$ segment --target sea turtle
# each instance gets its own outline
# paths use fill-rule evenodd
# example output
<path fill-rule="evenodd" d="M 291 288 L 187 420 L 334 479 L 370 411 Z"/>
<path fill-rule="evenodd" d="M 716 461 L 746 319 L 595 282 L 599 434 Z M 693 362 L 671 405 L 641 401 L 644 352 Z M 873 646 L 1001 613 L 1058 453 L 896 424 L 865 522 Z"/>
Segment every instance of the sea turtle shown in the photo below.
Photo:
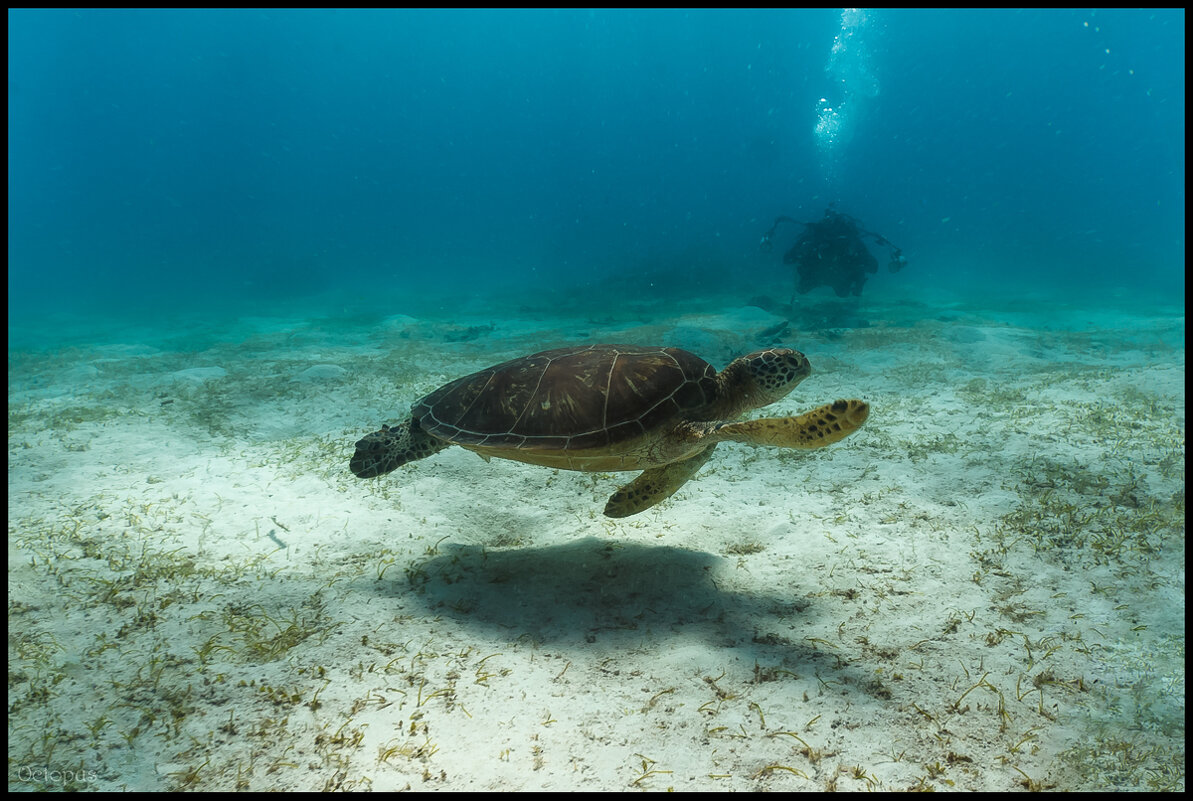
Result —
<path fill-rule="evenodd" d="M 796 417 L 766 418 L 734 422 L 742 413 L 780 400 L 812 372 L 804 354 L 787 348 L 769 348 L 738 358 L 719 373 L 700 357 L 678 348 L 625 345 L 590 345 L 549 350 L 501 363 L 446 384 L 414 404 L 409 419 L 392 427 L 387 425 L 357 441 L 349 469 L 361 479 L 378 476 L 455 444 L 482 455 L 577 471 L 644 471 L 612 495 L 603 512 L 614 519 L 636 514 L 671 496 L 706 463 L 716 444 L 724 440 L 801 449 L 816 449 L 840 440 L 858 429 L 868 417 L 869 405 L 862 400 L 837 400 Z"/>

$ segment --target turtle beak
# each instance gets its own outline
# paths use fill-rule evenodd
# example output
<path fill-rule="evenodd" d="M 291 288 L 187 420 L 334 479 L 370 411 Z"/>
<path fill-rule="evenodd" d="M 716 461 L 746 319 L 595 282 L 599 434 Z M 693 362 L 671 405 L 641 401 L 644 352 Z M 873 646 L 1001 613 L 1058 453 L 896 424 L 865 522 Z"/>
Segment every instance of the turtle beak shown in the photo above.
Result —
<path fill-rule="evenodd" d="M 793 357 L 796 362 L 796 373 L 800 376 L 801 380 L 811 375 L 813 371 L 810 362 L 805 355 L 797 351 L 793 351 Z"/>

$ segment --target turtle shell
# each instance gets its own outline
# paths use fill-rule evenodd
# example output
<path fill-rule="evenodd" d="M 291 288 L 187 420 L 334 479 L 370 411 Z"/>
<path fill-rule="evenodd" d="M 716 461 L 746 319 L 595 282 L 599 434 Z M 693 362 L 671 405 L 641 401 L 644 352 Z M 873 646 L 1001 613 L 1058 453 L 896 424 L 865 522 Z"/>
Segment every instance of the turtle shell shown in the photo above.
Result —
<path fill-rule="evenodd" d="M 700 419 L 717 397 L 716 370 L 704 360 L 682 349 L 625 345 L 593 345 L 550 350 L 508 361 L 448 383 L 412 406 L 413 417 L 425 431 L 444 440 L 467 447 L 502 450 L 600 452 L 657 431 L 680 419 Z"/>

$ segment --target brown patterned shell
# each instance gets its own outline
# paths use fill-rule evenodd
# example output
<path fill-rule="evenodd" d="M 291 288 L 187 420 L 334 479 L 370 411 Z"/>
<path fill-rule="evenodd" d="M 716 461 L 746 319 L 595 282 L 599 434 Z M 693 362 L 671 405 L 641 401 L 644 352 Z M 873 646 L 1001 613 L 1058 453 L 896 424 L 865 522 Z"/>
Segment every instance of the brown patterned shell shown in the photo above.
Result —
<path fill-rule="evenodd" d="M 705 361 L 682 349 L 623 345 L 593 345 L 550 350 L 506 362 L 446 384 L 412 406 L 413 416 L 428 433 L 456 444 L 486 448 L 599 453 L 684 419 L 700 419 L 716 398 L 715 370 Z"/>

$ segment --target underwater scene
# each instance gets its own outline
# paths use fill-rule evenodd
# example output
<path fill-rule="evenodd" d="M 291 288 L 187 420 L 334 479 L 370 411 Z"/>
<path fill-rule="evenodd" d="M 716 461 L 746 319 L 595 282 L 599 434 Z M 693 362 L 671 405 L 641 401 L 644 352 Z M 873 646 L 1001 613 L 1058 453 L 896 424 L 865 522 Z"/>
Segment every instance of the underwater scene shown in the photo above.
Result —
<path fill-rule="evenodd" d="M 1185 15 L 1184 10 L 119 11 L 9 10 L 8 461 L 8 786 L 10 790 L 823 791 L 1185 790 Z"/>

